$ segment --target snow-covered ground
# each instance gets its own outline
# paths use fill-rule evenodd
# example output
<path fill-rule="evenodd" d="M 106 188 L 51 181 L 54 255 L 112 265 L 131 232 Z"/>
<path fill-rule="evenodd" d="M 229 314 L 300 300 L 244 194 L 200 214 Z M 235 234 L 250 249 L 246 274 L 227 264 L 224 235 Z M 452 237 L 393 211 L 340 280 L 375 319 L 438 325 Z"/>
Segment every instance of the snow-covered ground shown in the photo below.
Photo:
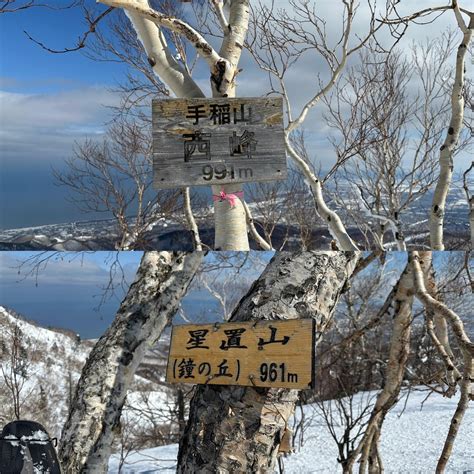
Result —
<path fill-rule="evenodd" d="M 51 436 L 58 436 L 67 414 L 67 395 L 71 378 L 73 382 L 77 380 L 87 356 L 93 345 L 92 341 L 80 341 L 74 334 L 43 328 L 21 318 L 9 310 L 0 306 L 0 339 L 6 341 L 13 325 L 19 326 L 25 338 L 30 358 L 29 378 L 25 390 L 31 403 L 24 407 L 26 418 L 35 419 L 41 389 L 47 393 L 47 411 L 50 417 L 47 421 Z M 404 399 L 387 416 L 381 440 L 381 452 L 387 473 L 432 473 L 446 436 L 451 418 L 456 408 L 457 399 L 449 400 L 433 394 L 422 407 L 427 392 L 412 392 L 406 404 Z M 173 396 L 163 384 L 156 385 L 147 380 L 147 374 L 162 371 L 166 361 L 165 354 L 169 339 L 167 335 L 163 339 L 161 347 L 148 354 L 136 378 L 136 389 L 129 394 L 123 420 L 126 425 L 145 427 L 147 422 L 142 413 L 153 412 L 155 422 L 165 421 L 174 407 Z M 337 461 L 337 449 L 316 406 L 305 406 L 307 420 L 312 419 L 309 428 L 305 435 L 305 442 L 299 451 L 285 459 L 286 473 L 336 473 L 341 471 Z M 121 471 L 128 474 L 174 472 L 176 464 L 177 444 L 138 451 L 128 456 Z M 467 474 L 474 471 L 474 451 L 471 446 L 474 435 L 474 402 L 468 411 L 457 439 L 447 472 Z M 113 455 L 110 461 L 110 473 L 119 473 L 120 455 Z M 369 394 L 359 394 L 358 399 L 367 398 Z M 0 399 L 0 419 L 2 412 L 2 404 Z"/>
<path fill-rule="evenodd" d="M 427 392 L 412 392 L 406 404 L 403 399 L 388 415 L 384 425 L 381 441 L 381 453 L 386 473 L 401 473 L 405 474 L 426 473 L 433 473 L 447 433 L 451 418 L 456 408 L 457 399 L 445 399 L 438 395 L 433 395 L 421 406 Z M 337 461 L 337 448 L 316 406 L 309 406 L 305 408 L 307 416 L 314 416 L 306 436 L 306 441 L 300 451 L 284 459 L 285 472 L 289 474 L 308 474 L 313 473 L 330 474 L 342 471 Z M 120 472 L 130 474 L 175 473 L 178 446 L 175 444 L 141 451 L 130 455 L 126 460 Z M 457 439 L 447 470 L 448 473 L 474 473 L 474 449 L 472 448 L 474 436 L 474 404 L 470 405 Z M 109 473 L 119 473 L 119 457 L 115 454 L 109 462 Z"/>

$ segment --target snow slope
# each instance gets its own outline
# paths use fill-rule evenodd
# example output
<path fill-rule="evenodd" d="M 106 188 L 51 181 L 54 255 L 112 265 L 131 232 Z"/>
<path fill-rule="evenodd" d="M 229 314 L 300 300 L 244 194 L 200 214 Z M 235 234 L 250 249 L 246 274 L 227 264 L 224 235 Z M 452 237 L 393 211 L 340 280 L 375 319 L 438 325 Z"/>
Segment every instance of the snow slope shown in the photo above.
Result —
<path fill-rule="evenodd" d="M 11 395 L 5 386 L 2 369 L 9 370 L 9 356 L 13 327 L 18 327 L 21 332 L 22 346 L 26 348 L 25 355 L 27 362 L 25 382 L 21 392 L 22 408 L 21 417 L 39 422 L 44 425 L 52 437 L 59 437 L 68 413 L 68 404 L 87 358 L 96 341 L 82 340 L 72 332 L 41 327 L 23 318 L 12 310 L 0 306 L 0 429 L 13 419 Z M 157 347 L 148 353 L 139 369 L 123 413 L 123 422 L 138 423 L 145 428 L 152 423 L 142 415 L 144 410 L 153 411 L 153 423 L 166 423 L 169 419 L 169 412 L 174 409 L 174 401 L 170 389 L 161 383 L 155 383 L 150 380 L 161 379 L 160 374 L 164 372 L 166 365 L 166 354 L 169 343 L 169 335 L 165 334 Z M 156 376 L 149 379 L 148 374 Z"/>
<path fill-rule="evenodd" d="M 21 392 L 23 403 L 22 417 L 31 418 L 44 415 L 45 419 L 35 419 L 45 424 L 52 437 L 59 436 L 62 425 L 67 415 L 67 405 L 70 392 L 79 378 L 82 368 L 93 345 L 91 341 L 82 341 L 72 332 L 54 330 L 43 328 L 23 319 L 12 311 L 0 306 L 0 338 L 6 346 L 7 351 L 0 351 L 0 366 L 8 371 L 9 366 L 8 355 L 12 331 L 15 325 L 21 330 L 22 346 L 26 348 L 26 354 L 27 364 L 25 382 Z M 1 391 L 0 396 L 0 425 L 11 421 L 11 414 L 8 409 L 12 401 Z"/>
<path fill-rule="evenodd" d="M 422 408 L 422 403 L 426 396 L 426 392 L 414 392 L 409 397 L 406 406 L 402 400 L 387 416 L 381 440 L 381 451 L 386 473 L 433 473 L 446 436 L 452 415 L 456 408 L 457 399 L 445 399 L 438 395 L 431 395 Z M 306 436 L 306 441 L 300 451 L 284 459 L 286 474 L 308 474 L 312 473 L 327 474 L 342 472 L 337 462 L 337 448 L 328 431 L 318 410 L 313 404 L 304 408 L 307 416 L 314 416 Z M 173 473 L 175 469 L 178 446 L 176 444 L 141 451 L 133 454 L 128 457 L 120 473 L 132 474 Z M 471 404 L 459 433 L 447 471 L 449 473 L 465 473 L 474 471 L 474 451 L 471 446 L 474 435 L 474 404 Z M 115 454 L 109 462 L 109 473 L 118 473 L 118 458 Z M 361 393 L 360 397 L 367 396 Z"/>

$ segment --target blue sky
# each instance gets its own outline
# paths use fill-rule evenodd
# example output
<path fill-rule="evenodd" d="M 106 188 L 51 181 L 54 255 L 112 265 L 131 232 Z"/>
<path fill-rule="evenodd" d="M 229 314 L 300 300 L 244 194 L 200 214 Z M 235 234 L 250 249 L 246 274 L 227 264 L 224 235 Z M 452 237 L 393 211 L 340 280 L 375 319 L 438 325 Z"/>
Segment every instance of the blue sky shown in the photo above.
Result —
<path fill-rule="evenodd" d="M 0 15 L 0 228 L 11 228 L 88 219 L 99 216 L 83 214 L 65 200 L 67 189 L 55 186 L 51 172 L 51 166 L 62 169 L 66 158 L 71 156 L 74 143 L 83 141 L 86 137 L 99 139 L 112 115 L 109 106 L 117 105 L 119 98 L 109 90 L 125 79 L 126 67 L 116 62 L 94 62 L 80 52 L 64 54 L 52 54 L 43 50 L 28 39 L 23 30 L 52 48 L 72 47 L 86 28 L 80 9 L 56 11 L 34 8 L 17 13 Z M 294 109 L 298 110 L 314 91 L 314 83 L 320 71 L 324 77 L 324 65 L 312 57 L 298 64 L 290 74 L 288 84 Z M 311 113 L 307 123 L 312 152 L 324 169 L 334 157 L 327 139 L 328 131 L 320 119 L 321 112 L 317 109 Z M 259 71 L 248 54 L 244 53 L 241 63 L 244 71 L 238 76 L 239 94 L 247 96 L 257 96 L 269 91 L 266 76 Z M 455 28 L 454 15 L 447 14 L 431 25 L 413 26 L 400 45 L 406 49 L 412 40 L 436 36 L 448 26 Z M 318 3 L 321 15 L 329 19 L 335 15 L 333 0 L 322 0 Z M 198 67 L 196 75 L 197 82 L 208 90 L 208 78 L 203 67 Z M 100 13 L 106 8 L 92 0 L 86 0 L 84 4 Z M 329 35 L 334 35 L 340 25 L 328 21 Z M 355 26 L 356 31 L 365 25 L 363 11 L 359 16 Z M 420 0 L 417 4 L 421 8 L 430 4 L 430 0 Z M 278 0 L 277 5 L 289 7 L 288 0 Z M 459 162 L 467 163 L 472 157 L 465 158 Z M 101 26 L 107 36 L 106 23 Z"/>
<path fill-rule="evenodd" d="M 123 292 L 119 290 L 99 308 L 100 299 L 109 277 L 108 268 L 110 260 L 115 255 L 110 252 L 98 252 L 81 255 L 64 254 L 63 259 L 53 259 L 39 272 L 37 281 L 34 276 L 27 276 L 26 266 L 20 270 L 19 265 L 35 254 L 28 252 L 2 252 L 0 256 L 0 305 L 7 306 L 42 325 L 66 328 L 76 331 L 83 337 L 91 338 L 100 335 L 111 322 L 123 296 Z M 132 280 L 142 254 L 122 252 L 119 257 L 128 281 Z"/>
<path fill-rule="evenodd" d="M 102 133 L 105 122 L 110 119 L 110 110 L 106 107 L 117 103 L 116 99 L 108 89 L 115 86 L 123 76 L 125 69 L 120 63 L 95 62 L 85 57 L 82 53 L 52 54 L 43 50 L 27 38 L 23 30 L 52 48 L 73 47 L 77 37 L 86 29 L 80 10 L 75 9 L 56 11 L 35 8 L 18 13 L 0 15 L 0 129 L 4 130 L 0 135 L 1 170 L 0 187 L 0 228 L 68 221 L 85 217 L 64 200 L 66 190 L 53 184 L 51 165 L 61 169 L 64 158 L 71 156 L 74 142 Z"/>

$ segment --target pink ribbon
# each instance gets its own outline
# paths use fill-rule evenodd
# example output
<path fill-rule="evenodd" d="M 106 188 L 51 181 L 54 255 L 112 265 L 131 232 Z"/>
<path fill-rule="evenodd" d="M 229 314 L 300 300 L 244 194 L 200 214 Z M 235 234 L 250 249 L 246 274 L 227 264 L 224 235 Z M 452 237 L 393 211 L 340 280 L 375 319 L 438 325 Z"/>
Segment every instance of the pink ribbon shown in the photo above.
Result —
<path fill-rule="evenodd" d="M 220 202 L 227 200 L 229 203 L 231 208 L 235 207 L 237 198 L 243 198 L 244 193 L 243 192 L 243 191 L 227 194 L 224 190 L 221 190 L 219 194 L 220 195 L 213 195 L 213 201 L 222 201 Z"/>

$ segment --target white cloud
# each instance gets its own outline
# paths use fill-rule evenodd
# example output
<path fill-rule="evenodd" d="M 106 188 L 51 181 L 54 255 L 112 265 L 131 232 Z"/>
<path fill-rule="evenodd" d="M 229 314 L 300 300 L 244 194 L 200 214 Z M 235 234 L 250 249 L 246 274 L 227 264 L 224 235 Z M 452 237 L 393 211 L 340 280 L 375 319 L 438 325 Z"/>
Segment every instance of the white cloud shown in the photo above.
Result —
<path fill-rule="evenodd" d="M 108 274 L 106 269 L 97 262 L 87 257 L 87 255 L 82 256 L 78 254 L 75 257 L 71 254 L 64 254 L 64 256 L 58 257 L 53 257 L 43 264 L 39 265 L 38 280 L 39 284 L 81 284 L 102 285 L 107 282 Z M 20 257 L 18 253 L 12 254 L 12 252 L 0 252 L 0 281 L 4 284 L 11 284 L 23 281 L 26 277 L 26 282 L 35 280 L 34 272 L 29 274 L 33 268 L 31 264 L 26 263 L 27 259 L 33 254 L 29 254 Z M 40 260 L 45 257 L 44 253 L 39 253 Z"/>
<path fill-rule="evenodd" d="M 329 68 L 321 56 L 313 51 L 305 54 L 291 67 L 286 76 L 286 87 L 291 100 L 293 116 L 298 116 L 304 104 L 318 92 L 318 74 L 323 81 L 329 77 Z M 323 104 L 317 104 L 308 115 L 303 127 L 307 133 L 311 154 L 324 169 L 335 161 L 335 154 L 328 139 L 331 133 L 322 116 L 324 109 Z M 463 36 L 457 29 L 456 19 L 452 11 L 448 11 L 432 23 L 421 25 L 411 23 L 403 39 L 397 45 L 397 49 L 407 55 L 411 54 L 411 47 L 414 41 L 419 42 L 439 38 L 447 28 L 456 29 L 459 40 Z M 237 78 L 239 96 L 257 96 L 267 93 L 270 88 L 267 73 L 260 70 L 251 56 L 244 51 L 240 65 L 243 71 Z M 335 46 L 336 53 L 340 58 L 340 50 L 336 45 L 340 38 L 342 25 L 342 2 L 334 2 L 334 0 L 315 1 L 315 12 L 324 21 L 329 44 Z M 370 13 L 366 2 L 360 2 L 355 17 L 350 46 L 354 46 L 367 33 Z M 414 2 L 400 2 L 399 12 L 403 16 L 432 6 L 432 0 L 419 0 L 414 6 Z M 388 47 L 395 40 L 390 36 L 388 28 L 380 30 L 377 38 Z M 293 16 L 292 7 L 287 0 L 275 0 L 274 9 L 285 8 L 289 16 Z M 456 165 L 463 167 L 471 158 L 464 153 L 457 158 Z M 448 67 L 455 65 L 455 50 L 448 60 Z M 352 56 L 348 65 L 357 64 L 357 56 Z M 380 17 L 385 3 L 379 1 Z M 468 75 L 473 65 L 467 60 Z M 417 88 L 414 80 L 408 85 L 413 89 Z M 342 75 L 347 74 L 347 66 Z M 268 4 L 269 0 L 263 2 Z"/>
<path fill-rule="evenodd" d="M 110 110 L 106 107 L 118 104 L 118 98 L 103 87 L 87 87 L 77 89 L 46 94 L 25 94 L 0 91 L 0 141 L 3 160 L 26 160 L 46 158 L 49 160 L 70 155 L 74 142 L 89 136 L 102 133 L 105 123 L 110 116 Z"/>
<path fill-rule="evenodd" d="M 39 159 L 62 159 L 70 155 L 75 141 L 101 133 L 111 112 L 104 106 L 117 104 L 119 98 L 102 87 L 80 87 L 72 90 L 48 94 L 21 94 L 0 91 L 0 148 L 3 160 L 28 161 Z M 294 114 L 298 114 L 304 104 L 317 91 L 317 75 L 320 74 L 323 79 L 328 77 L 329 71 L 321 57 L 314 54 L 306 54 L 293 67 L 287 78 L 287 88 L 291 97 Z M 269 91 L 268 75 L 261 71 L 250 56 L 244 52 L 240 66 L 244 69 L 238 77 L 238 94 L 242 96 L 259 96 Z M 447 26 L 457 28 L 453 12 L 449 11 L 431 25 L 410 25 L 407 34 L 399 44 L 399 48 L 407 51 L 412 41 L 438 37 Z M 320 104 L 310 114 L 305 124 L 309 138 L 318 144 L 318 156 L 325 164 L 334 159 L 327 138 L 328 132 L 323 123 Z M 315 1 L 315 11 L 326 23 L 326 31 L 331 44 L 336 44 L 342 30 L 341 9 L 342 2 L 331 0 Z M 353 43 L 367 31 L 369 14 L 366 2 L 361 2 L 355 17 Z M 433 0 L 419 0 L 414 6 L 414 2 L 400 2 L 399 7 L 401 15 L 430 6 Z M 209 73 L 201 63 L 196 72 L 198 83 L 209 94 Z M 293 9 L 288 0 L 275 0 L 274 8 L 286 8 L 290 16 Z M 387 43 L 392 40 L 387 30 L 378 37 Z M 11 85 L 11 78 L 0 78 L 0 87 Z M 379 2 L 381 10 L 385 2 Z M 454 64 L 454 55 L 451 60 Z"/>

